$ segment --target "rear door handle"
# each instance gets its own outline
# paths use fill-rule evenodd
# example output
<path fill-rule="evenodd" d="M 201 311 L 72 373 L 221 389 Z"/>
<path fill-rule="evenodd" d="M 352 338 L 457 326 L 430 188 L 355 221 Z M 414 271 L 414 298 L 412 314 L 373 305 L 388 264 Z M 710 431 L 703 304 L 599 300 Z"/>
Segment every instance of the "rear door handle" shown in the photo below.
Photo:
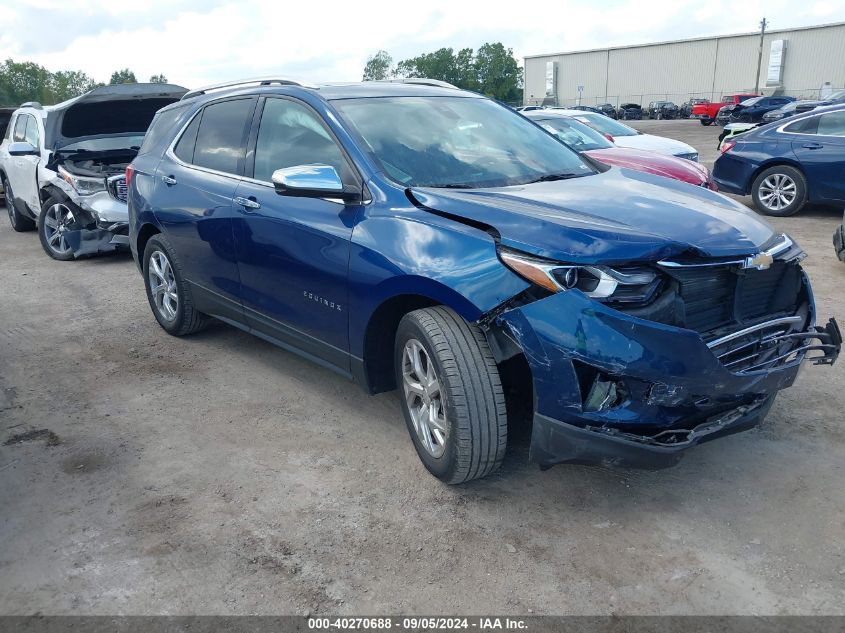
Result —
<path fill-rule="evenodd" d="M 260 209 L 261 205 L 258 201 L 251 197 L 250 198 L 240 197 L 235 197 L 234 202 L 248 210 Z"/>
<path fill-rule="evenodd" d="M 166 185 L 170 186 L 175 185 L 177 181 L 176 180 L 173 176 L 164 176 L 163 175 L 162 180 Z"/>
<path fill-rule="evenodd" d="M 816 142 L 811 142 L 803 145 L 804 148 L 811 149 L 811 150 L 815 149 L 819 149 L 823 147 L 823 144 Z"/>

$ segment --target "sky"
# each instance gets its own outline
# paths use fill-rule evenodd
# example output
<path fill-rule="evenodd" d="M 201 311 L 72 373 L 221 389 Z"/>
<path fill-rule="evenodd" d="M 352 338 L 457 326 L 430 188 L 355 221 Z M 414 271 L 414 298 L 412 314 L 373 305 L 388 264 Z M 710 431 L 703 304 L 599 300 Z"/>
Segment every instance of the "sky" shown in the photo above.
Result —
<path fill-rule="evenodd" d="M 173 83 L 191 87 L 237 78 L 278 75 L 315 83 L 360 80 L 366 59 L 380 49 L 387 50 L 396 61 L 444 47 L 477 49 L 482 43 L 500 41 L 519 59 L 528 55 L 754 31 L 764 14 L 774 29 L 845 21 L 845 1 L 841 0 L 696 0 L 536 0 L 532 2 L 503 1 L 429 0 L 418 2 L 378 0 L 299 2 L 252 0 L 229 2 L 218 0 L 77 0 L 4 0 L 0 5 L 0 59 L 37 62 L 51 70 L 82 70 L 98 81 L 107 81 L 114 70 L 129 67 L 141 81 L 161 72 Z"/>

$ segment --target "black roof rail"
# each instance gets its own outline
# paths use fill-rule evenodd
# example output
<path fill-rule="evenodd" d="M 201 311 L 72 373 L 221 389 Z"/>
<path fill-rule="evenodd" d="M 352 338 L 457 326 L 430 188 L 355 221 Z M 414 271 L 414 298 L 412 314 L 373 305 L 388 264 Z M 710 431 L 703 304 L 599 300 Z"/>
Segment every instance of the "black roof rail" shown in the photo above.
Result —
<path fill-rule="evenodd" d="M 184 100 L 205 94 L 210 91 L 249 85 L 266 86 L 275 84 L 296 86 L 313 89 L 317 89 L 317 86 L 301 82 L 293 79 L 281 77 L 261 77 L 257 78 L 228 81 L 210 85 L 186 92 L 180 99 Z"/>
<path fill-rule="evenodd" d="M 413 84 L 437 87 L 453 89 L 459 90 L 460 88 L 450 83 L 441 80 L 426 78 L 399 78 L 395 79 L 385 80 L 392 83 L 400 83 Z"/>

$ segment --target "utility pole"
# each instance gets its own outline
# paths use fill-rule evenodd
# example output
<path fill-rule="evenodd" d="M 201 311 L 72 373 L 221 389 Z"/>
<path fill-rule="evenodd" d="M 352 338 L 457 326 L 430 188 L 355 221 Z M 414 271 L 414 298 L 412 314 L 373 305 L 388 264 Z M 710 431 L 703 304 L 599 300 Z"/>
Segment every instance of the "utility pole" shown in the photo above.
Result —
<path fill-rule="evenodd" d="M 760 39 L 758 55 L 757 71 L 755 77 L 755 94 L 759 94 L 760 90 L 759 88 L 760 84 L 760 75 L 763 52 L 764 36 L 768 24 L 765 16 L 760 23 Z"/>

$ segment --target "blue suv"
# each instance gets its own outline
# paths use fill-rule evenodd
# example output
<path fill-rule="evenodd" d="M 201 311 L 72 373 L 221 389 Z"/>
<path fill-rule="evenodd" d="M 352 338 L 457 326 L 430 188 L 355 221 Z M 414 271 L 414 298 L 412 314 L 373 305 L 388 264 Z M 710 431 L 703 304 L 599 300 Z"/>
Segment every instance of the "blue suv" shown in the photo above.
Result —
<path fill-rule="evenodd" d="M 128 173 L 130 244 L 143 275 L 152 312 L 165 331 L 178 336 L 198 331 L 212 316 L 359 381 L 370 394 L 398 388 L 405 419 L 418 455 L 431 473 L 452 484 L 490 474 L 502 461 L 509 431 L 522 419 L 532 419 L 530 457 L 544 467 L 561 462 L 600 462 L 653 468 L 672 465 L 689 446 L 753 426 L 765 416 L 777 392 L 793 383 L 805 358 L 832 364 L 842 343 L 834 320 L 818 328 L 810 284 L 800 265 L 802 249 L 736 202 L 703 188 L 627 169 L 612 168 L 579 155 L 527 118 L 489 99 L 429 79 L 310 87 L 279 78 L 201 88 L 159 111 Z"/>

